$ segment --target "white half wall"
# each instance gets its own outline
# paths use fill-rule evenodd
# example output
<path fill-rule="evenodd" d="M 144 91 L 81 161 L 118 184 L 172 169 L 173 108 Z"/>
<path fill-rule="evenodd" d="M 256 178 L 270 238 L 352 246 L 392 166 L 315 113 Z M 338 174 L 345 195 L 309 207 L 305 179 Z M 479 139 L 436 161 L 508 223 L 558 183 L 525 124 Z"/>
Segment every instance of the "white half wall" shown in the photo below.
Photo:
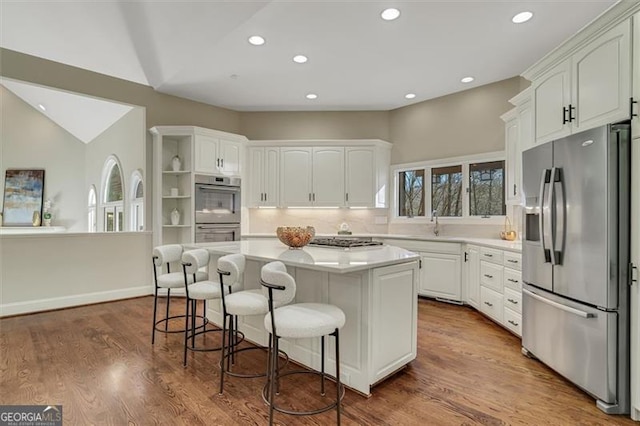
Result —
<path fill-rule="evenodd" d="M 0 316 L 28 313 L 152 294 L 153 282 L 151 262 L 152 246 L 152 234 L 147 232 L 93 233 L 0 236 Z"/>

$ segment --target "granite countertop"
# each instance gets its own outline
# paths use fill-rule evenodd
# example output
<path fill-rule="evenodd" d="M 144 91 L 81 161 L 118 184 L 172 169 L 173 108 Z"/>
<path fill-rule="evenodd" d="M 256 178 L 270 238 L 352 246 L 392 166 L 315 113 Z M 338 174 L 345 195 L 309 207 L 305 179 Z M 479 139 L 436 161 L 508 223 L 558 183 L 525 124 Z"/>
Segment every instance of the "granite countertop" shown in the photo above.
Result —
<path fill-rule="evenodd" d="M 419 260 L 419 256 L 412 252 L 398 247 L 386 245 L 382 246 L 362 247 L 347 249 L 306 246 L 301 249 L 290 249 L 276 239 L 262 239 L 231 242 L 184 244 L 185 249 L 200 248 L 206 248 L 210 253 L 223 255 L 228 254 L 241 253 L 248 259 L 263 261 L 274 261 L 278 260 L 290 266 L 336 273 L 356 272 L 379 267 L 405 263 Z"/>
<path fill-rule="evenodd" d="M 323 234 L 317 234 L 316 237 L 328 237 L 345 238 L 370 237 L 376 239 L 392 239 L 418 241 L 435 242 L 443 242 L 462 243 L 479 245 L 494 248 L 521 253 L 522 249 L 522 243 L 520 240 L 514 241 L 508 241 L 495 238 L 480 238 L 453 236 L 423 236 L 411 235 L 389 234 L 365 234 L 355 233 L 351 235 Z M 252 234 L 243 234 L 242 239 L 249 238 L 277 238 L 275 233 L 256 233 Z"/>

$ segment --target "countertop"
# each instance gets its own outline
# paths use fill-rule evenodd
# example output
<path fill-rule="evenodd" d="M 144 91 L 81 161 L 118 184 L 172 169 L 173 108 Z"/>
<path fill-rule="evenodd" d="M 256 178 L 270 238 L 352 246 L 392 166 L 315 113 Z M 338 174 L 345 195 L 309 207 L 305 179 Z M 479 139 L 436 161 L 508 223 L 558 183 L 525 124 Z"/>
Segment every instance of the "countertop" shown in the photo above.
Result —
<path fill-rule="evenodd" d="M 485 238 L 479 238 L 452 236 L 422 236 L 410 235 L 388 234 L 356 234 L 348 235 L 326 234 L 316 234 L 317 237 L 351 238 L 364 237 L 370 237 L 376 239 L 388 240 L 392 239 L 417 241 L 436 242 L 446 242 L 472 244 L 516 252 L 519 253 L 522 251 L 522 243 L 520 240 L 514 241 L 508 241 L 499 239 Z M 275 233 L 265 233 L 245 234 L 241 235 L 243 239 L 248 239 L 277 238 Z"/>
<path fill-rule="evenodd" d="M 248 259 L 263 261 L 273 261 L 278 260 L 290 266 L 336 273 L 342 273 L 357 272 L 379 267 L 405 263 L 418 260 L 419 256 L 412 252 L 398 247 L 386 245 L 380 246 L 352 248 L 351 249 L 315 247 L 307 246 L 301 249 L 290 249 L 276 239 L 261 239 L 230 242 L 184 244 L 186 249 L 199 248 L 206 248 L 211 253 L 223 255 L 228 254 L 241 253 Z"/>

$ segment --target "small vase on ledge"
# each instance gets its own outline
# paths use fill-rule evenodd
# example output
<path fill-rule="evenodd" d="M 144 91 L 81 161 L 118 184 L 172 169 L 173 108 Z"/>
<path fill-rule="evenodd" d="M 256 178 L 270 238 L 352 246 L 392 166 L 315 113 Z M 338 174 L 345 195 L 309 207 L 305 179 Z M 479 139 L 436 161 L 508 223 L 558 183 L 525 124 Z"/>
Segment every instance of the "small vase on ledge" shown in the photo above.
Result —
<path fill-rule="evenodd" d="M 32 225 L 35 227 L 39 227 L 41 224 L 41 216 L 39 211 L 35 211 L 33 212 L 32 221 Z"/>
<path fill-rule="evenodd" d="M 175 155 L 172 159 L 171 164 L 172 169 L 175 173 L 176 172 L 181 170 L 181 160 L 179 156 L 177 155 Z"/>
<path fill-rule="evenodd" d="M 180 221 L 180 211 L 176 208 L 174 208 L 171 212 L 170 216 L 171 224 L 172 225 L 178 225 Z"/>

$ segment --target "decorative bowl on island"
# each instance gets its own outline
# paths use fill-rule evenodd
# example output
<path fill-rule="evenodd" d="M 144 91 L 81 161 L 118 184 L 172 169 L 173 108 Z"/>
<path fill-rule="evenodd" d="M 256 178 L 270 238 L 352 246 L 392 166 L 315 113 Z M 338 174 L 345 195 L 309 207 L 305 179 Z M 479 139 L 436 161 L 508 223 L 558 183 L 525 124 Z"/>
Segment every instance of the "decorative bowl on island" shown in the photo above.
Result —
<path fill-rule="evenodd" d="M 315 235 L 315 228 L 311 226 L 303 227 L 291 227 L 286 226 L 282 227 L 278 227 L 276 231 L 278 237 L 281 242 L 293 249 L 298 249 L 303 247 L 311 241 Z"/>

